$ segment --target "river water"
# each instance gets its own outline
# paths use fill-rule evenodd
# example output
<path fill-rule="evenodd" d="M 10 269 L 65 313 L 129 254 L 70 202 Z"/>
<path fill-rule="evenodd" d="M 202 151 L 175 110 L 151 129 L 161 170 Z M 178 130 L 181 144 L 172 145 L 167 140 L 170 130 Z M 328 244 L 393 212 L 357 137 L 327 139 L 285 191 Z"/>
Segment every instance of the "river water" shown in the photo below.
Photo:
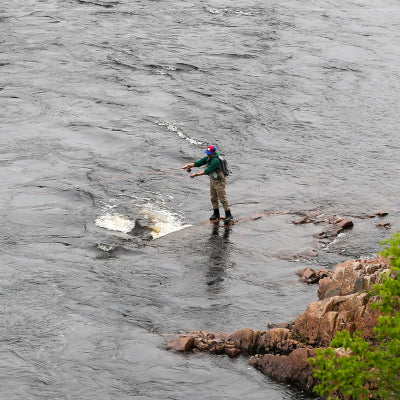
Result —
<path fill-rule="evenodd" d="M 393 230 L 400 229 L 398 143 L 400 119 L 400 8 L 396 0 L 341 1 L 340 6 L 325 0 L 209 1 L 146 0 L 9 0 L 0 6 L 0 162 L 1 168 L 0 399 L 252 399 L 293 400 L 310 398 L 292 387 L 276 383 L 248 366 L 247 358 L 230 359 L 226 356 L 182 355 L 165 351 L 167 341 L 182 332 L 202 329 L 231 332 L 242 328 L 267 329 L 269 323 L 290 322 L 305 310 L 307 303 L 316 299 L 316 287 L 301 284 L 294 272 L 306 266 L 330 268 L 347 258 L 370 257 L 380 250 L 379 241 L 390 236 L 390 230 L 376 228 L 378 218 L 360 218 L 384 210 Z M 180 167 L 203 156 L 206 144 L 213 144 L 229 161 L 232 173 L 226 186 L 233 214 L 240 221 L 228 230 L 200 223 L 211 215 L 207 177 L 190 179 Z M 355 228 L 322 245 L 314 237 L 323 226 L 291 224 L 306 210 L 317 210 L 325 215 L 353 218 Z M 152 236 L 129 234 L 138 219 L 144 222 Z M 264 214 L 260 219 L 248 221 L 256 213 Z"/>

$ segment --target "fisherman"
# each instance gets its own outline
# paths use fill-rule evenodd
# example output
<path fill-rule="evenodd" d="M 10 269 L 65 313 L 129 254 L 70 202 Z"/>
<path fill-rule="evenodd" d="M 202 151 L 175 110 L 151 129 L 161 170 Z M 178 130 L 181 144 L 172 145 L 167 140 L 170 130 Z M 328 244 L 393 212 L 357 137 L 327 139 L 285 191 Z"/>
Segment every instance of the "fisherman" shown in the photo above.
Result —
<path fill-rule="evenodd" d="M 233 220 L 225 191 L 226 179 L 221 167 L 221 162 L 219 158 L 219 154 L 216 150 L 216 146 L 208 146 L 205 152 L 207 155 L 196 162 L 185 165 L 183 169 L 190 171 L 192 167 L 199 167 L 206 164 L 208 164 L 204 171 L 197 173 L 192 173 L 189 175 L 192 179 L 197 176 L 206 175 L 210 175 L 210 189 L 211 201 L 214 211 L 209 221 L 214 221 L 219 220 L 220 216 L 219 209 L 219 202 L 221 202 L 225 212 L 224 224 L 227 224 Z"/>

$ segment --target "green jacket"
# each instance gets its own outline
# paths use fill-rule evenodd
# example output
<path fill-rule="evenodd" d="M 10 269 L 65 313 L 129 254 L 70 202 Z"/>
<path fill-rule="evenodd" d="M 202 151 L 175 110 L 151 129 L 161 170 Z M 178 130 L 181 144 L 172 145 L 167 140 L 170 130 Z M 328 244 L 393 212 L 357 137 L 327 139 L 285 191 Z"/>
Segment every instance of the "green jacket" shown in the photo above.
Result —
<path fill-rule="evenodd" d="M 219 157 L 219 153 L 215 152 L 213 156 L 210 158 L 206 156 L 195 162 L 194 161 L 194 166 L 197 167 L 207 164 L 207 166 L 204 172 L 207 175 L 209 175 L 220 167 L 221 163 L 218 157 Z"/>

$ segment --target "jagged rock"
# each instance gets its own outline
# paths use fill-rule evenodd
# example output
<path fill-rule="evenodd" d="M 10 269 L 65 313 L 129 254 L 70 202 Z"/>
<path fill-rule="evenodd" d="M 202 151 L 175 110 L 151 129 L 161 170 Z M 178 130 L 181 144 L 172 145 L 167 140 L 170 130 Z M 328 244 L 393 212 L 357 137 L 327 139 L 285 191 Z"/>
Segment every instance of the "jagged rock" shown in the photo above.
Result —
<path fill-rule="evenodd" d="M 277 355 L 267 354 L 262 356 L 258 355 L 255 356 L 250 359 L 250 364 L 264 373 L 280 382 L 294 384 L 305 388 L 309 390 L 315 385 L 315 381 L 312 375 L 311 367 L 308 365 L 307 358 L 315 356 L 315 349 L 296 349 L 287 356 L 285 355 Z"/>
<path fill-rule="evenodd" d="M 389 269 L 389 263 L 387 259 L 380 257 L 369 260 L 350 260 L 336 265 L 331 275 L 321 279 L 319 283 L 318 295 L 319 299 L 323 299 L 334 296 L 341 296 L 358 292 L 364 290 L 370 289 L 373 284 L 380 282 L 381 275 Z"/>
<path fill-rule="evenodd" d="M 227 341 L 228 334 L 224 333 L 217 333 L 205 331 L 195 331 L 190 333 L 190 335 L 194 336 L 194 349 L 197 349 L 198 351 L 207 352 L 214 354 L 224 354 L 225 350 L 225 345 L 230 345 L 231 347 L 232 343 Z"/>
<path fill-rule="evenodd" d="M 331 272 L 331 271 L 325 269 L 315 270 L 309 267 L 304 268 L 306 269 L 301 270 L 296 273 L 299 277 L 300 275 L 300 280 L 308 284 L 312 284 L 317 283 L 323 278 L 330 276 Z"/>
<path fill-rule="evenodd" d="M 292 337 L 292 331 L 286 328 L 274 328 L 267 331 L 262 331 L 259 335 L 257 341 L 254 346 L 253 353 L 263 354 L 267 353 L 288 354 L 292 351 L 296 349 L 305 347 L 305 344 L 304 344 Z"/>
<path fill-rule="evenodd" d="M 273 352 L 281 354 L 287 354 L 297 348 L 304 348 L 306 345 L 292 338 L 291 330 L 284 328 L 274 328 L 267 331 L 257 331 L 249 329 L 245 329 L 234 332 L 230 334 L 201 331 L 191 332 L 187 335 L 182 335 L 167 344 L 167 350 L 184 351 L 194 350 L 216 354 L 226 354 L 232 357 L 241 354 L 249 354 Z"/>
<path fill-rule="evenodd" d="M 362 331 L 365 339 L 372 340 L 374 337 L 373 329 L 376 324 L 376 319 L 378 315 L 378 311 L 370 308 L 371 297 L 366 293 L 355 293 L 347 296 L 336 296 L 315 302 L 309 304 L 306 311 L 295 320 L 293 331 L 295 335 L 299 335 L 304 338 L 307 344 L 314 346 L 328 346 L 337 331 L 345 329 L 351 332 L 358 330 Z"/>
<path fill-rule="evenodd" d="M 242 329 L 231 334 L 228 338 L 229 341 L 233 342 L 236 347 L 245 352 L 252 352 L 258 339 L 261 331 L 256 331 L 249 329 Z"/>

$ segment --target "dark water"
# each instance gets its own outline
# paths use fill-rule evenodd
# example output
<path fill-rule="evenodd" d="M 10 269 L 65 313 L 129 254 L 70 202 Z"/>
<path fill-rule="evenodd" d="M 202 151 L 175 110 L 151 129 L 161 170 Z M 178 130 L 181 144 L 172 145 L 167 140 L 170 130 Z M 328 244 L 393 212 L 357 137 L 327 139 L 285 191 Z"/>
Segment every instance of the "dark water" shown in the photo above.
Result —
<path fill-rule="evenodd" d="M 199 329 L 231 332 L 241 328 L 266 329 L 268 323 L 292 321 L 316 296 L 316 287 L 301 285 L 294 273 L 306 265 L 330 267 L 344 259 L 373 256 L 380 249 L 378 242 L 391 234 L 376 227 L 377 219 L 360 219 L 360 215 L 386 211 L 393 230 L 399 229 L 399 147 L 400 9 L 396 1 L 342 1 L 340 9 L 330 1 L 137 1 L 11 0 L 0 6 L 0 164 L 1 168 L 0 381 L 1 399 L 256 399 L 293 400 L 309 398 L 289 386 L 277 384 L 247 365 L 247 360 L 205 355 L 180 355 L 164 351 L 167 341 L 179 333 Z M 204 144 L 214 144 L 229 159 L 232 171 L 227 190 L 234 216 L 245 219 L 254 214 L 274 209 L 279 213 L 217 231 L 199 223 L 208 218 L 210 206 L 206 177 L 191 180 L 179 167 L 203 156 Z M 319 210 L 327 215 L 353 217 L 355 228 L 322 248 L 313 236 L 322 226 L 292 224 L 298 210 Z M 126 234 L 143 214 L 152 218 L 155 241 L 131 239 Z M 316 250 L 317 257 L 296 262 L 292 259 Z"/>

